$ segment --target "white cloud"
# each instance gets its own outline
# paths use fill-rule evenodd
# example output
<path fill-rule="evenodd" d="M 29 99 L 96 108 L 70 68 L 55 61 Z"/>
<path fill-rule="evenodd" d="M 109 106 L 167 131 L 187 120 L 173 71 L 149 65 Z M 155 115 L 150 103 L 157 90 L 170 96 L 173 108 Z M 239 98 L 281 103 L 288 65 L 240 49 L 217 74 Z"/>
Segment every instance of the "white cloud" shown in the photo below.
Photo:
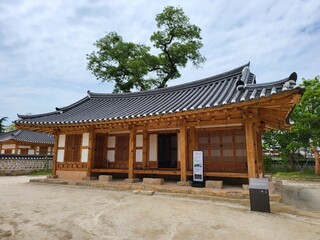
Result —
<path fill-rule="evenodd" d="M 158 1 L 91 1 L 87 0 L 53 1 L 32 0 L 28 1 L 0 1 L 0 93 L 2 100 L 0 107 L 0 116 L 9 116 L 11 120 L 17 119 L 15 113 L 38 113 L 52 111 L 54 107 L 68 105 L 85 96 L 87 90 L 98 92 L 112 92 L 112 84 L 100 84 L 86 68 L 86 55 L 94 50 L 93 43 L 107 32 L 116 31 L 128 41 L 150 44 L 149 37 L 156 28 L 154 17 L 167 5 L 181 6 L 194 24 L 201 28 L 204 46 L 202 52 L 208 60 L 201 69 L 196 69 L 191 66 L 182 70 L 182 78 L 170 83 L 171 85 L 202 78 L 217 74 L 251 61 L 251 71 L 257 75 L 258 82 L 277 80 L 286 77 L 293 71 L 297 71 L 300 77 L 311 78 L 319 74 L 320 60 L 320 14 L 320 3 L 316 1 L 218 1 L 180 1 L 176 0 Z"/>

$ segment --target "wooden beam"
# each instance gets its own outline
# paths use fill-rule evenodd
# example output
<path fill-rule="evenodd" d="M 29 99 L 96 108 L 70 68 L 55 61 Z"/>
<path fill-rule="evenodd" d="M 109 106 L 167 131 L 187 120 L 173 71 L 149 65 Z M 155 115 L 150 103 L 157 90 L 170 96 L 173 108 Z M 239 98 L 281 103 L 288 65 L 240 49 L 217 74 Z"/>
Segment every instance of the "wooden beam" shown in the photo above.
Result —
<path fill-rule="evenodd" d="M 142 162 L 143 160 L 142 168 L 145 169 L 147 168 L 148 162 L 147 164 L 148 154 L 149 145 L 148 142 L 149 144 L 148 137 L 148 133 L 146 129 L 144 129 L 143 132 L 143 157 Z"/>
<path fill-rule="evenodd" d="M 134 174 L 134 165 L 135 161 L 136 145 L 136 130 L 135 126 L 132 126 L 130 130 L 129 141 L 129 153 L 128 170 L 128 178 L 131 179 L 135 177 Z"/>
<path fill-rule="evenodd" d="M 179 141 L 180 149 L 180 170 L 181 172 L 180 177 L 181 181 L 187 181 L 187 129 L 185 123 L 182 123 L 181 127 L 180 125 L 180 137 Z"/>
<path fill-rule="evenodd" d="M 265 173 L 264 166 L 263 151 L 261 135 L 260 129 L 261 128 L 257 129 L 257 154 L 258 158 L 259 168 L 258 172 L 259 176 L 264 177 Z"/>
<path fill-rule="evenodd" d="M 193 151 L 197 150 L 196 149 L 196 131 L 195 127 L 190 127 L 189 132 L 189 145 L 188 150 L 189 148 L 189 153 L 188 160 L 189 158 L 188 164 L 188 168 L 186 169 L 191 170 L 193 169 L 191 169 L 193 158 L 192 160 L 193 156 Z"/>
<path fill-rule="evenodd" d="M 88 156 L 87 173 L 87 177 L 91 177 L 92 174 L 91 171 L 93 165 L 95 144 L 95 134 L 93 129 L 92 128 L 89 132 L 89 141 L 88 152 Z"/>
<path fill-rule="evenodd" d="M 59 134 L 57 130 L 54 135 L 55 137 L 54 151 L 53 155 L 52 164 L 52 175 L 56 175 L 57 164 L 57 160 L 58 146 Z"/>
<path fill-rule="evenodd" d="M 254 124 L 252 120 L 252 118 L 248 117 L 250 118 L 246 118 L 245 125 L 246 146 L 247 154 L 248 175 L 249 178 L 254 178 L 256 177 L 256 173 L 255 156 L 256 156 L 255 151 L 255 141 L 254 128 Z"/>

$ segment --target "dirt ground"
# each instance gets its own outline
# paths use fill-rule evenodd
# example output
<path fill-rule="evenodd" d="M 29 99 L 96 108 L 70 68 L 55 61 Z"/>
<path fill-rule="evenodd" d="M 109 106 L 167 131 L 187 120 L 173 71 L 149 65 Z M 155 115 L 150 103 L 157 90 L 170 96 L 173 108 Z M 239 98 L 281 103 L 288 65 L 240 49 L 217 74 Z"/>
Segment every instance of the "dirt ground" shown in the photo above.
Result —
<path fill-rule="evenodd" d="M 169 194 L 162 194 L 156 193 L 152 196 L 138 195 L 128 191 L 112 191 L 103 189 L 78 186 L 28 183 L 30 177 L 21 176 L 17 177 L 0 177 L 0 239 L 166 239 L 273 239 L 289 240 L 296 239 L 320 239 L 320 183 L 302 183 L 286 182 L 284 197 L 286 204 L 272 205 L 272 214 L 251 212 L 246 204 L 215 199 L 208 199 L 204 200 Z M 291 210 L 299 207 L 299 215 L 282 209 Z"/>

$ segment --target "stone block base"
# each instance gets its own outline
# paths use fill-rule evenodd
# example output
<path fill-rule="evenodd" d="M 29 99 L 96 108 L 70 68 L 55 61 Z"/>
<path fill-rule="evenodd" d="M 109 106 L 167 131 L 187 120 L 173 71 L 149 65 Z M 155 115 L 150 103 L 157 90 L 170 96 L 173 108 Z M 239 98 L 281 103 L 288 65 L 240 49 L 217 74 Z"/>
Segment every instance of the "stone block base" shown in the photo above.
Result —
<path fill-rule="evenodd" d="M 205 183 L 205 187 L 208 188 L 222 189 L 223 187 L 223 181 L 217 181 L 207 180 Z"/>
<path fill-rule="evenodd" d="M 89 181 L 93 180 L 97 180 L 97 177 L 85 177 L 81 180 Z"/>
<path fill-rule="evenodd" d="M 163 185 L 164 183 L 164 179 L 162 178 L 143 178 L 143 182 L 144 184 L 157 185 Z"/>
<path fill-rule="evenodd" d="M 178 184 L 176 185 L 183 186 L 191 186 L 192 185 L 192 181 L 180 181 L 176 183 Z"/>
<path fill-rule="evenodd" d="M 57 179 L 58 177 L 58 175 L 51 175 L 47 176 L 47 179 Z"/>
<path fill-rule="evenodd" d="M 126 183 L 135 183 L 140 181 L 139 178 L 128 178 L 123 181 Z"/>
<path fill-rule="evenodd" d="M 249 185 L 247 184 L 243 184 L 242 187 L 244 190 L 249 190 Z"/>
<path fill-rule="evenodd" d="M 149 190 L 134 190 L 133 193 L 136 194 L 148 196 L 152 196 L 153 195 L 155 191 Z"/>
<path fill-rule="evenodd" d="M 82 180 L 85 176 L 86 178 L 86 171 L 71 171 L 57 170 L 56 172 L 56 176 L 57 174 L 59 179 Z"/>
<path fill-rule="evenodd" d="M 270 182 L 269 183 L 269 191 L 271 194 L 274 193 L 281 193 L 283 188 L 283 186 L 282 181 L 276 180 L 278 181 L 274 181 L 274 180 Z"/>
<path fill-rule="evenodd" d="M 99 181 L 104 181 L 108 182 L 112 181 L 112 175 L 100 175 L 99 177 Z"/>

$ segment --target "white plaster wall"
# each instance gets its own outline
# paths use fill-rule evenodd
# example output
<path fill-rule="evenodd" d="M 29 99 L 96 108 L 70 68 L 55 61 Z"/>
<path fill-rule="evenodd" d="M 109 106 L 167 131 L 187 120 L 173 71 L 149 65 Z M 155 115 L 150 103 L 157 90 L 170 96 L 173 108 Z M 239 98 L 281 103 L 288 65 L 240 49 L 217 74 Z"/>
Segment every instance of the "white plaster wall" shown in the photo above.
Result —
<path fill-rule="evenodd" d="M 15 148 L 15 144 L 4 144 L 3 146 L 2 144 L 2 149 L 10 149 Z"/>
<path fill-rule="evenodd" d="M 23 149 L 27 149 L 31 148 L 31 146 L 19 145 L 18 148 Z"/>
<path fill-rule="evenodd" d="M 143 135 L 136 135 L 136 147 L 143 147 Z"/>
<path fill-rule="evenodd" d="M 115 148 L 116 137 L 114 136 L 109 136 L 108 139 L 108 147 L 111 148 Z"/>
<path fill-rule="evenodd" d="M 109 162 L 114 162 L 115 160 L 115 150 L 108 150 L 107 153 L 107 158 Z"/>
<path fill-rule="evenodd" d="M 81 162 L 88 162 L 88 149 L 82 149 L 81 156 Z"/>
<path fill-rule="evenodd" d="M 1 150 L 1 154 L 4 154 L 4 150 Z"/>
<path fill-rule="evenodd" d="M 32 149 L 29 149 L 28 151 L 28 155 L 34 155 L 35 153 L 36 152 Z"/>
<path fill-rule="evenodd" d="M 66 135 L 64 134 L 60 134 L 62 135 L 59 135 L 58 143 L 58 147 L 65 147 L 65 145 Z"/>
<path fill-rule="evenodd" d="M 135 154 L 136 158 L 136 160 L 135 158 L 136 162 L 143 162 L 143 150 L 142 149 L 138 149 L 137 151 L 136 149 L 136 156 Z"/>
<path fill-rule="evenodd" d="M 82 140 L 82 146 L 89 146 L 89 133 L 83 133 Z"/>
<path fill-rule="evenodd" d="M 58 149 L 57 156 L 57 162 L 64 162 L 64 149 Z"/>
<path fill-rule="evenodd" d="M 157 161 L 157 142 L 158 138 L 157 134 L 151 134 L 149 138 L 149 161 Z"/>
<path fill-rule="evenodd" d="M 18 148 L 18 153 L 16 154 L 21 154 L 21 150 L 19 149 Z"/>
<path fill-rule="evenodd" d="M 36 149 L 36 155 L 39 155 L 40 147 L 41 146 L 37 146 Z"/>

